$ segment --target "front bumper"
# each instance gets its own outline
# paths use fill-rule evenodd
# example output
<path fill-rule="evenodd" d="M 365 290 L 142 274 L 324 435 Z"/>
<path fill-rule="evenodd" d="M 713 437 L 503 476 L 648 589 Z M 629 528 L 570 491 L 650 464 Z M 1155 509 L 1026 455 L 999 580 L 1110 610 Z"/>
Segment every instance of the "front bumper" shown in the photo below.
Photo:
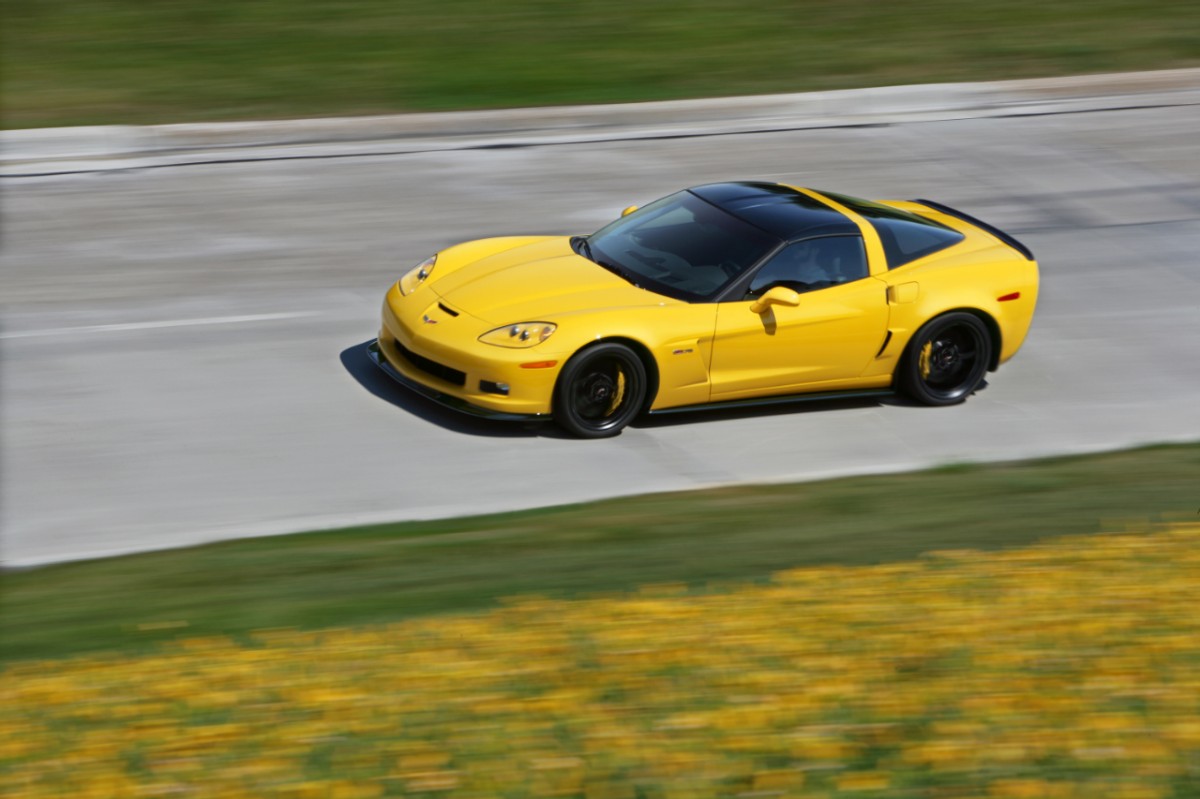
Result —
<path fill-rule="evenodd" d="M 552 398 L 562 359 L 561 354 L 542 345 L 534 350 L 498 347 L 478 342 L 479 336 L 489 329 L 489 324 L 451 307 L 441 298 L 426 289 L 404 298 L 394 285 L 385 298 L 377 344 L 381 358 L 410 383 L 416 383 L 439 394 L 506 418 L 548 415 L 552 409 Z M 531 368 L 530 363 L 549 362 L 545 368 Z M 506 390 L 496 392 L 497 384 L 507 386 Z"/>
<path fill-rule="evenodd" d="M 421 383 L 405 375 L 390 363 L 380 346 L 380 341 L 376 339 L 367 346 L 368 357 L 387 374 L 402 386 L 424 397 L 453 410 L 476 417 L 506 421 L 522 421 L 543 420 L 549 417 L 544 414 L 529 414 L 498 411 L 475 405 L 465 400 Z"/>

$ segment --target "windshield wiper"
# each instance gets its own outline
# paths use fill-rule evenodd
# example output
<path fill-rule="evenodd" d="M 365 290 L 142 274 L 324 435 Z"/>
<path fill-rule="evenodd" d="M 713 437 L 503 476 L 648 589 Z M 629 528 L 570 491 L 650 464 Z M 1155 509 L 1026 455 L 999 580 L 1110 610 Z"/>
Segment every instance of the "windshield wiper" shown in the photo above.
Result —
<path fill-rule="evenodd" d="M 628 270 L 616 264 L 595 256 L 586 236 L 575 236 L 570 239 L 570 243 L 574 251 L 615 274 L 638 288 L 643 288 L 634 278 L 635 276 Z"/>
<path fill-rule="evenodd" d="M 579 236 L 577 235 L 570 238 L 570 244 L 574 252 L 594 261 L 591 249 L 586 236 Z"/>

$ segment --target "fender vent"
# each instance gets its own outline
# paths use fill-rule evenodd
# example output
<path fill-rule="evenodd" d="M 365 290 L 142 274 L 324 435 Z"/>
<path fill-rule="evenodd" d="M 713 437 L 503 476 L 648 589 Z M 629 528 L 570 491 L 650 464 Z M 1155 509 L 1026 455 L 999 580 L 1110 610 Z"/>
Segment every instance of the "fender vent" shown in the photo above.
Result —
<path fill-rule="evenodd" d="M 890 343 L 893 334 L 891 330 L 889 329 L 881 346 L 875 357 L 876 359 L 881 358 Z"/>

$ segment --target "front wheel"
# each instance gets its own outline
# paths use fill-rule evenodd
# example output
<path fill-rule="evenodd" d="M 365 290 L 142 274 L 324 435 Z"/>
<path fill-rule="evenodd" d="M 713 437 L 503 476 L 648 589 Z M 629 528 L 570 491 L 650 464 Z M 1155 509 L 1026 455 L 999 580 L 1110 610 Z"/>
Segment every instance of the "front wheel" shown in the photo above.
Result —
<path fill-rule="evenodd" d="M 898 375 L 898 386 L 916 401 L 929 405 L 947 405 L 962 402 L 978 387 L 986 372 L 991 356 L 991 339 L 983 322 L 972 313 L 956 312 L 937 317 L 925 324 L 910 341 Z"/>
<path fill-rule="evenodd" d="M 616 435 L 640 413 L 647 394 L 647 377 L 644 365 L 635 353 L 626 346 L 615 343 L 599 343 L 580 351 L 564 366 L 555 389 L 553 414 L 556 422 L 568 432 L 584 438 L 598 438 Z"/>

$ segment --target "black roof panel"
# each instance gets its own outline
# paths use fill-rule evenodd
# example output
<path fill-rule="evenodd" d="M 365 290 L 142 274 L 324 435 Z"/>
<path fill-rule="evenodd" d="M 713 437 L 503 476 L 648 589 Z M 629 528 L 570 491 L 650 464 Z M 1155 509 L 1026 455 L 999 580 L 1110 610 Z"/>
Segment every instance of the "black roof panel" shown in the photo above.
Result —
<path fill-rule="evenodd" d="M 692 193 L 732 214 L 781 239 L 790 240 L 818 235 L 841 234 L 859 234 L 859 228 L 851 219 L 821 202 L 791 188 L 779 184 L 752 182 L 729 182 L 703 185 L 689 189 Z"/>

